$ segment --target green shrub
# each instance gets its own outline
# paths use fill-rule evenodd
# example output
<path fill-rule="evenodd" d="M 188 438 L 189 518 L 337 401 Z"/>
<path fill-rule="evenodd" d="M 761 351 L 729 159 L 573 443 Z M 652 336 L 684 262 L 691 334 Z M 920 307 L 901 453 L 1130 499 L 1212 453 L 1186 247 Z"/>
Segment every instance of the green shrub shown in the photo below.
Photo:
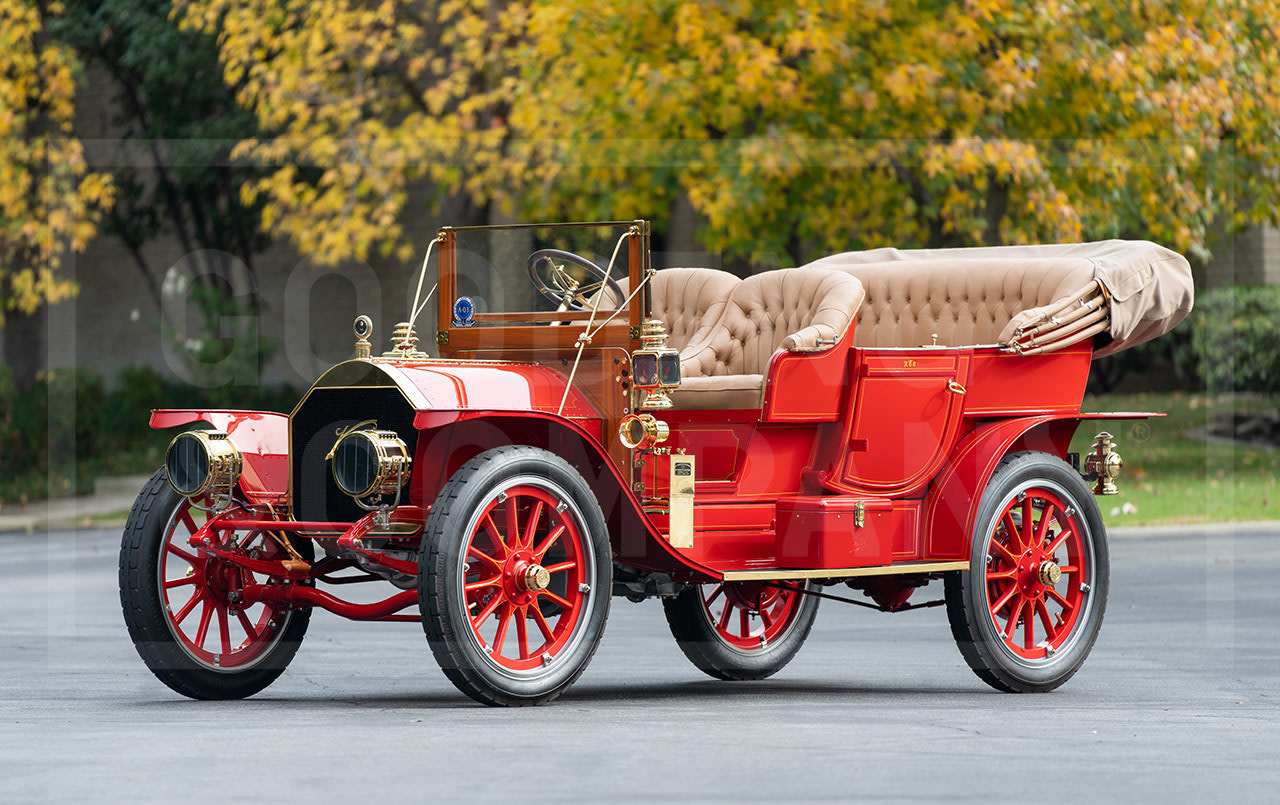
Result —
<path fill-rule="evenodd" d="M 100 373 L 83 367 L 58 368 L 42 374 L 30 391 L 19 396 L 13 384 L 9 367 L 0 364 L 0 501 L 25 501 L 44 497 L 90 493 L 98 476 L 147 473 L 158 467 L 174 431 L 155 431 L 148 426 L 152 408 L 212 408 L 223 407 L 290 412 L 299 397 L 298 391 L 287 386 L 250 385 L 217 389 L 202 388 L 176 380 L 148 367 L 131 367 L 121 371 L 109 392 Z"/>
<path fill-rule="evenodd" d="M 1094 394 L 1110 393 L 1125 385 L 1126 378 L 1135 379 L 1143 390 L 1156 391 L 1190 390 L 1204 387 L 1198 373 L 1198 359 L 1192 347 L 1192 332 L 1196 322 L 1194 316 L 1163 336 L 1093 361 L 1089 377 L 1088 392 Z"/>
<path fill-rule="evenodd" d="M 1199 294 L 1193 314 L 1192 345 L 1198 360 L 1199 372 L 1210 392 L 1231 391 L 1255 391 L 1280 396 L 1280 286 L 1228 286 Z"/>

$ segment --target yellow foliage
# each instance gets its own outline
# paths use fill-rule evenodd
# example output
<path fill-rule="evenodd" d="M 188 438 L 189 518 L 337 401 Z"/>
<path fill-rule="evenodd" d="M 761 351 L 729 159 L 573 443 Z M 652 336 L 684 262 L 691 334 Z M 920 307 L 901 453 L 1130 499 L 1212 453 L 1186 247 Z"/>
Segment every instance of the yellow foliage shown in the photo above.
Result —
<path fill-rule="evenodd" d="M 951 4 L 873 0 L 794 0 L 785 4 L 659 0 L 647 3 L 600 3 L 596 0 L 366 0 L 177 0 L 184 24 L 218 33 L 227 78 L 276 138 L 242 144 L 236 156 L 277 167 L 245 192 L 265 202 L 263 223 L 323 262 L 406 248 L 401 223 L 409 183 L 421 178 L 532 218 L 662 218 L 677 193 L 685 193 L 704 220 L 707 245 L 777 259 L 799 241 L 821 250 L 862 245 L 956 245 L 1144 235 L 1204 257 L 1215 219 L 1243 223 L 1277 215 L 1277 188 L 1266 179 L 1280 171 L 1280 31 L 1272 0 L 1121 4 L 1089 0 L 972 0 Z"/>
<path fill-rule="evenodd" d="M 82 251 L 96 232 L 96 222 L 114 200 L 114 186 L 109 175 L 88 172 L 81 143 L 70 136 L 74 117 L 75 75 L 78 68 L 73 52 L 63 46 L 42 40 L 43 22 L 36 4 L 27 0 L 0 0 L 0 325 L 9 311 L 32 312 L 43 303 L 56 303 L 76 293 L 73 282 L 57 274 L 66 251 Z M 46 13 L 60 13 L 60 3 L 46 4 Z"/>

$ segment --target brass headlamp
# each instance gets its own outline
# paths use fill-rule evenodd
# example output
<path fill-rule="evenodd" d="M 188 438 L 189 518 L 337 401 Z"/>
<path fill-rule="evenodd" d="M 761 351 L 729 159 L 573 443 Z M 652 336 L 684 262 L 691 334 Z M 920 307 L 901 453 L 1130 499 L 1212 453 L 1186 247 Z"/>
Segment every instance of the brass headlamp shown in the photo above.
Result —
<path fill-rule="evenodd" d="M 194 430 L 181 433 L 172 440 L 166 453 L 165 466 L 166 477 L 171 487 L 181 495 L 192 498 L 224 491 L 228 498 L 241 473 L 243 464 L 241 453 L 225 432 Z"/>
<path fill-rule="evenodd" d="M 637 407 L 651 409 L 670 409 L 673 404 L 666 392 L 680 386 L 681 378 L 679 353 L 673 348 L 666 346 L 667 333 L 662 322 L 656 319 L 646 319 L 641 330 L 641 347 L 632 354 L 633 386 L 644 393 L 644 397 Z"/>
<path fill-rule="evenodd" d="M 343 492 L 358 500 L 374 496 L 397 494 L 408 479 L 411 462 L 406 445 L 394 431 L 372 429 L 353 429 L 341 434 L 327 458 L 331 463 L 331 469 L 335 482 Z"/>

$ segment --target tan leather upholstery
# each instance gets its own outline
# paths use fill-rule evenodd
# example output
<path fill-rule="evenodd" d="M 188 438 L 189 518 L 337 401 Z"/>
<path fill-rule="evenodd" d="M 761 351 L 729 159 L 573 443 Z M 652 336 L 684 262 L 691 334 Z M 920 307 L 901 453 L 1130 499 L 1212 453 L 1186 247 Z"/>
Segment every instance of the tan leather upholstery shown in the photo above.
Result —
<path fill-rule="evenodd" d="M 656 272 L 650 284 L 653 317 L 663 322 L 668 334 L 667 345 L 679 351 L 690 344 L 701 328 L 709 328 L 718 321 L 730 293 L 742 280 L 728 272 L 707 268 L 668 268 Z M 606 287 L 602 292 L 601 311 L 615 308 L 622 303 L 615 299 L 611 290 Z M 630 294 L 628 277 L 617 282 L 624 294 Z"/>
<path fill-rule="evenodd" d="M 685 381 L 672 398 L 679 408 L 712 409 L 759 407 L 763 401 L 763 381 L 774 353 L 782 347 L 796 351 L 817 351 L 828 348 L 844 336 L 864 298 L 861 283 L 846 273 L 807 269 L 784 269 L 755 275 L 739 282 L 729 295 L 722 314 L 712 326 L 700 327 L 693 341 L 681 351 L 681 371 Z"/>
<path fill-rule="evenodd" d="M 706 268 L 669 268 L 657 272 L 651 283 L 652 315 L 665 323 L 668 335 L 667 345 L 679 351 L 684 349 L 718 321 L 733 289 L 742 281 L 730 272 Z"/>
<path fill-rule="evenodd" d="M 764 374 L 750 374 L 746 375 L 725 375 L 709 377 L 684 377 L 679 388 L 669 395 L 676 408 L 684 410 L 724 410 L 760 408 L 763 402 Z"/>
<path fill-rule="evenodd" d="M 945 261 L 903 261 L 841 265 L 829 259 L 820 262 L 821 269 L 838 269 L 860 279 L 867 293 L 858 314 L 854 345 L 864 347 L 909 347 L 930 344 L 934 333 L 940 346 L 995 345 L 1011 319 L 1019 312 L 1048 304 L 1079 289 L 1093 278 L 1093 263 L 1085 258 L 1064 272 L 1062 260 L 953 259 Z M 818 266 L 803 270 L 820 270 Z"/>

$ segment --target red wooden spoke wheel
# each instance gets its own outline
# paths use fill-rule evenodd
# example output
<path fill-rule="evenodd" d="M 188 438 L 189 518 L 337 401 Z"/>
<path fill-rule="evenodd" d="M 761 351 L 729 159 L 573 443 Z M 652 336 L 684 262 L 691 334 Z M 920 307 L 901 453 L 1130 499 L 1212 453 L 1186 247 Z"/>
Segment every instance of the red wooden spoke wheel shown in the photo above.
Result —
<path fill-rule="evenodd" d="M 165 529 L 162 558 L 157 564 L 157 581 L 168 626 L 181 649 L 196 662 L 212 670 L 227 671 L 250 668 L 263 659 L 282 635 L 281 626 L 291 613 L 267 603 L 242 604 L 241 593 L 245 585 L 270 583 L 270 577 L 253 573 L 190 544 L 190 539 L 208 519 L 208 515 L 184 499 L 174 511 Z M 285 549 L 272 538 L 257 531 L 241 535 L 231 532 L 210 533 L 213 547 L 267 561 L 289 558 Z"/>
<path fill-rule="evenodd" d="M 819 598 L 803 594 L 804 583 L 726 582 L 688 586 L 678 596 L 664 600 L 664 610 L 673 635 L 685 655 L 699 668 L 711 676 L 726 680 L 760 679 L 776 673 L 792 659 L 806 638 L 814 620 Z"/>
<path fill-rule="evenodd" d="M 704 612 L 711 626 L 722 641 L 734 648 L 744 651 L 753 651 L 767 646 L 781 637 L 795 624 L 803 595 L 792 586 L 759 582 L 702 584 L 699 591 L 704 603 Z"/>
<path fill-rule="evenodd" d="M 985 572 L 988 604 L 993 624 L 1003 637 L 1006 648 L 1022 659 L 1041 660 L 1064 647 L 1083 611 L 1091 561 L 1084 539 L 1084 528 L 1079 513 L 1051 489 L 1031 486 L 1010 499 L 998 517 L 996 530 L 988 541 Z"/>
<path fill-rule="evenodd" d="M 979 677 L 998 689 L 1009 691 L 1047 691 L 1063 683 L 1080 667 L 1095 641 L 1105 609 L 1108 567 L 1105 533 L 1096 501 L 1079 476 L 1060 459 L 1041 453 L 1017 453 L 1003 460 L 991 478 L 978 510 L 969 570 L 948 577 L 946 587 L 949 619 L 962 654 Z"/>
<path fill-rule="evenodd" d="M 493 705 L 539 704 L 558 696 L 580 675 L 595 652 L 607 616 L 612 583 L 612 562 L 605 521 L 588 484 L 563 459 L 537 447 L 498 447 L 477 456 L 459 469 L 440 492 L 425 523 L 420 566 L 419 601 L 428 642 L 446 675 L 460 690 L 478 701 Z"/>
<path fill-rule="evenodd" d="M 307 630 L 310 609 L 288 609 L 265 603 L 244 604 L 240 594 L 246 584 L 294 583 L 250 572 L 215 555 L 201 545 L 191 546 L 191 539 L 207 521 L 208 515 L 169 487 L 162 470 L 153 476 L 140 494 L 126 523 L 120 557 L 121 600 L 126 623 L 140 656 L 157 677 L 176 692 L 197 699 L 242 698 L 262 690 L 283 672 Z M 260 532 L 243 533 L 223 532 L 208 534 L 212 547 L 266 560 L 285 558 L 289 553 L 274 537 Z M 314 554 L 310 541 L 299 541 L 294 549 L 307 561 Z"/>
<path fill-rule="evenodd" d="M 586 559 L 592 553 L 576 520 L 556 493 L 546 488 L 526 484 L 511 487 L 494 497 L 481 511 L 467 540 L 462 568 L 471 636 L 494 664 L 514 673 L 538 671 L 568 647 L 585 609 Z"/>

